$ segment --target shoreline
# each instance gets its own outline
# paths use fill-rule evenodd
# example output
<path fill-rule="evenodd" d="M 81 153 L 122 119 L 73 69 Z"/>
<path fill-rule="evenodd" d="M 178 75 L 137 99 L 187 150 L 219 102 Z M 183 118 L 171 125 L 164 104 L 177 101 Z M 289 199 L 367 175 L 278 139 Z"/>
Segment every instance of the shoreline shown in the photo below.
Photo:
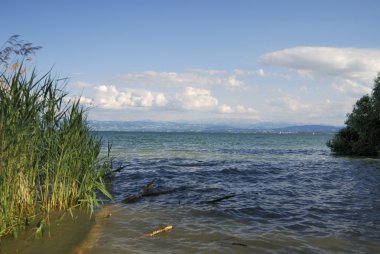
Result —
<path fill-rule="evenodd" d="M 104 222 L 112 215 L 111 210 L 112 212 L 111 206 L 113 207 L 113 205 L 107 205 L 103 205 L 95 215 L 95 223 L 91 228 L 84 239 L 75 247 L 71 253 L 74 254 L 82 254 L 87 253 L 93 249 L 96 245 L 100 238 L 104 229 Z"/>

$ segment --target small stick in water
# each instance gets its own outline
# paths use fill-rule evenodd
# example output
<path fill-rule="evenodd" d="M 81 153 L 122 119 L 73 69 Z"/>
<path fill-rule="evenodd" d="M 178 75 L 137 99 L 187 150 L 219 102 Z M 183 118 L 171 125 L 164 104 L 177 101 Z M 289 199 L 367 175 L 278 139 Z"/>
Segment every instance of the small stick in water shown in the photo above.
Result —
<path fill-rule="evenodd" d="M 149 233 L 144 234 L 144 236 L 149 236 L 151 237 L 161 233 L 168 232 L 172 230 L 174 228 L 172 227 L 174 226 L 171 225 L 161 228 L 155 230 Z"/>

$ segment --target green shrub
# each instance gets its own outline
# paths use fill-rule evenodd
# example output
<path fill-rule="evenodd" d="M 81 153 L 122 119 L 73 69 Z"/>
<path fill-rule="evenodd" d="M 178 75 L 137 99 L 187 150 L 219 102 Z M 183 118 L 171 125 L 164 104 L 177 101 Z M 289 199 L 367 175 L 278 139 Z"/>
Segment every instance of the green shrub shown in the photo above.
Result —
<path fill-rule="evenodd" d="M 374 156 L 378 156 L 380 151 L 380 73 L 375 80 L 374 88 L 371 95 L 366 95 L 359 99 L 354 106 L 352 113 L 347 114 L 346 127 L 337 133 L 334 138 L 327 143 L 327 147 L 328 145 L 334 153 L 342 155 Z"/>

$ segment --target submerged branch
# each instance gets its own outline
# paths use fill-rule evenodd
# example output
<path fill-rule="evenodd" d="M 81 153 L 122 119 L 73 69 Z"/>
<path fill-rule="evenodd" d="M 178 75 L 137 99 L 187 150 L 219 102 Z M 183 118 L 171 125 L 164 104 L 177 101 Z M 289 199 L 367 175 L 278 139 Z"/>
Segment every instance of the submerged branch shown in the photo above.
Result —
<path fill-rule="evenodd" d="M 171 189 L 158 191 L 153 191 L 153 185 L 154 181 L 151 181 L 145 185 L 143 189 L 139 193 L 129 196 L 121 202 L 124 203 L 133 203 L 138 201 L 143 197 L 156 196 L 174 193 L 180 191 L 188 189 L 185 186 Z"/>
<path fill-rule="evenodd" d="M 224 200 L 229 199 L 236 196 L 235 194 L 230 194 L 232 195 L 228 195 L 214 199 L 209 201 L 206 201 L 203 203 L 214 204 Z"/>

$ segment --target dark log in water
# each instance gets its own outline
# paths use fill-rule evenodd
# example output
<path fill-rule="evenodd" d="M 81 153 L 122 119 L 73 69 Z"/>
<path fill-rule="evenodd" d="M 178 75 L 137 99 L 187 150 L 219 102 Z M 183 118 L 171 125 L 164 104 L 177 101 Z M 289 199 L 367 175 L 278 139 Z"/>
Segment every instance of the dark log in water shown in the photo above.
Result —
<path fill-rule="evenodd" d="M 139 193 L 132 195 L 128 197 L 121 202 L 126 203 L 132 203 L 136 202 L 142 198 L 144 194 L 150 193 L 153 187 L 153 185 L 154 181 L 151 181 L 147 183 Z"/>
<path fill-rule="evenodd" d="M 214 199 L 209 201 L 206 201 L 203 203 L 214 204 L 224 200 L 237 196 L 234 194 L 230 195 L 228 195 Z"/>
<path fill-rule="evenodd" d="M 160 195 L 174 193 L 175 191 L 175 189 L 170 190 L 156 191 L 152 192 L 154 191 L 147 193 L 146 193 L 142 195 L 143 197 L 152 196 L 158 196 Z"/>
<path fill-rule="evenodd" d="M 157 196 L 161 195 L 174 193 L 180 191 L 185 190 L 188 188 L 186 187 L 182 187 L 165 190 L 161 190 L 153 191 L 153 187 L 154 181 L 151 181 L 147 183 L 139 193 L 129 196 L 121 202 L 126 203 L 133 203 L 138 201 L 143 197 L 153 196 Z"/>
<path fill-rule="evenodd" d="M 136 202 L 140 199 L 142 198 L 142 194 L 134 194 L 136 195 L 132 195 L 128 197 L 121 202 L 125 203 L 132 203 Z"/>
<path fill-rule="evenodd" d="M 114 170 L 112 170 L 110 174 L 114 173 L 119 172 L 125 168 L 127 167 L 127 165 L 124 165 L 120 166 Z"/>
<path fill-rule="evenodd" d="M 122 203 L 133 203 L 139 201 L 142 197 L 156 196 L 174 193 L 188 189 L 186 186 L 165 190 L 161 190 L 153 191 L 153 187 L 154 181 L 149 181 L 143 188 L 139 193 L 132 195 L 129 196 L 122 201 Z M 215 204 L 224 200 L 229 199 L 236 196 L 235 194 L 231 194 L 229 195 L 224 196 L 208 201 L 204 201 L 204 203 L 211 204 Z"/>

